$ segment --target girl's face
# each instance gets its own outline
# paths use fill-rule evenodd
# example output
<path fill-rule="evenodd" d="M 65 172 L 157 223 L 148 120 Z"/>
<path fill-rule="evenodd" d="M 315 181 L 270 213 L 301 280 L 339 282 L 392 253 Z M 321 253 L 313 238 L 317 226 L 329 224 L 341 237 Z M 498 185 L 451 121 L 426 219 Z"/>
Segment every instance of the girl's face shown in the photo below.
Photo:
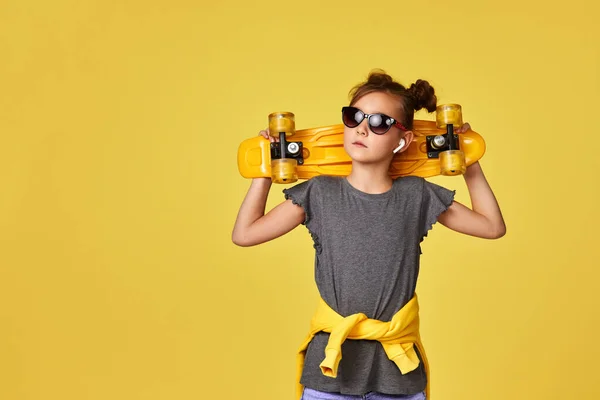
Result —
<path fill-rule="evenodd" d="M 344 148 L 347 153 L 353 160 L 362 163 L 369 163 L 390 162 L 394 155 L 393 151 L 399 144 L 400 139 L 404 137 L 406 133 L 394 125 L 385 133 L 381 135 L 374 134 L 369 128 L 367 118 L 364 118 L 357 127 L 351 128 L 344 126 Z M 401 122 L 400 108 L 398 105 L 398 99 L 384 92 L 372 92 L 359 99 L 353 106 L 359 109 L 366 114 L 371 114 L 382 113 Z M 408 136 L 405 140 L 406 143 L 401 151 L 407 148 L 410 141 Z"/>

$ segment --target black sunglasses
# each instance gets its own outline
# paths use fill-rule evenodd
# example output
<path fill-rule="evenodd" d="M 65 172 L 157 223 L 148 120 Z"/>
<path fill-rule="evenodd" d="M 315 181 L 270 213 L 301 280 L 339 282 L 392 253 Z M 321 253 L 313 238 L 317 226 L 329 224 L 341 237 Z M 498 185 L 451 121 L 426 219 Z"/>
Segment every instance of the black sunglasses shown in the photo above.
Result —
<path fill-rule="evenodd" d="M 355 107 L 346 106 L 342 108 L 342 120 L 345 126 L 352 128 L 356 127 L 367 117 L 369 127 L 372 132 L 378 135 L 385 134 L 393 125 L 404 131 L 408 130 L 399 122 L 393 118 L 381 113 L 367 114 Z"/>

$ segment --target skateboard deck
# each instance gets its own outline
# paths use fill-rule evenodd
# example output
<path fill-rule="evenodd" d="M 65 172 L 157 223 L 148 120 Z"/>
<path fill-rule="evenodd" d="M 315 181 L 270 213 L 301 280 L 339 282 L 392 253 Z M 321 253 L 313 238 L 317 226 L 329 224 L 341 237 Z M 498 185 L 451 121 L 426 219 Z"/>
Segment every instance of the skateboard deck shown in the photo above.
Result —
<path fill-rule="evenodd" d="M 344 124 L 338 124 L 316 128 L 297 130 L 294 134 L 289 136 L 289 141 L 299 143 L 303 160 L 296 166 L 298 179 L 309 179 L 318 175 L 346 176 L 351 173 L 352 161 L 345 151 L 343 145 Z M 423 177 L 431 177 L 441 174 L 440 167 L 439 153 L 444 150 L 432 148 L 431 143 L 436 136 L 443 136 L 447 134 L 447 130 L 438 128 L 435 121 L 415 120 L 413 126 L 414 139 L 406 150 L 395 155 L 390 166 L 389 174 L 393 178 L 411 175 Z M 243 140 L 238 149 L 237 161 L 240 174 L 246 178 L 271 177 L 271 162 L 273 151 L 278 147 L 278 143 L 271 144 L 269 140 L 261 136 Z M 466 167 L 482 158 L 485 152 L 485 142 L 482 136 L 475 131 L 469 130 L 467 132 L 454 134 L 458 146 L 464 153 Z"/>

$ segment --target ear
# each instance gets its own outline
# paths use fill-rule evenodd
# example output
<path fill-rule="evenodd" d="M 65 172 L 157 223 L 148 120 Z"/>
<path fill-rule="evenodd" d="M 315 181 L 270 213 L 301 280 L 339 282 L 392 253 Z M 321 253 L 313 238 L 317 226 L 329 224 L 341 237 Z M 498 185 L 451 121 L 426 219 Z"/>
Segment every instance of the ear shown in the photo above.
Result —
<path fill-rule="evenodd" d="M 414 134 L 413 132 L 409 130 L 410 131 L 406 131 L 403 137 L 404 138 L 406 143 L 404 147 L 404 148 L 408 148 L 414 138 Z"/>
<path fill-rule="evenodd" d="M 404 144 L 400 149 L 396 148 L 393 153 L 400 153 L 405 151 L 409 146 L 414 138 L 414 135 L 412 131 L 407 131 L 401 136 L 400 140 L 404 140 Z"/>

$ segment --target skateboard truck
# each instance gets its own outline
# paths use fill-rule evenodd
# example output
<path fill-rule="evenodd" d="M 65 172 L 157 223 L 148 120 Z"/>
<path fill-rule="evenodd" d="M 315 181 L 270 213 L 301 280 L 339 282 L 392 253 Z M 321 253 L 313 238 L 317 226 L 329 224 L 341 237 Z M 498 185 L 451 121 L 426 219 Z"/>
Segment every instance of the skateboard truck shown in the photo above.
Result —
<path fill-rule="evenodd" d="M 296 167 L 304 163 L 302 148 L 302 142 L 287 141 L 287 136 L 292 136 L 295 132 L 295 117 L 293 113 L 289 112 L 276 112 L 269 115 L 269 130 L 272 137 L 279 137 L 279 143 L 271 143 L 270 147 L 271 153 L 271 178 L 274 183 L 292 183 L 298 180 Z"/>
<path fill-rule="evenodd" d="M 465 156 L 463 151 L 459 149 L 459 138 L 457 134 L 454 134 L 454 128 L 459 128 L 463 125 L 461 105 L 456 104 L 439 105 L 436 110 L 436 124 L 439 129 L 446 129 L 446 135 L 427 136 L 427 153 L 429 158 L 439 158 L 440 162 L 440 174 L 450 176 L 464 174 L 466 170 Z"/>

